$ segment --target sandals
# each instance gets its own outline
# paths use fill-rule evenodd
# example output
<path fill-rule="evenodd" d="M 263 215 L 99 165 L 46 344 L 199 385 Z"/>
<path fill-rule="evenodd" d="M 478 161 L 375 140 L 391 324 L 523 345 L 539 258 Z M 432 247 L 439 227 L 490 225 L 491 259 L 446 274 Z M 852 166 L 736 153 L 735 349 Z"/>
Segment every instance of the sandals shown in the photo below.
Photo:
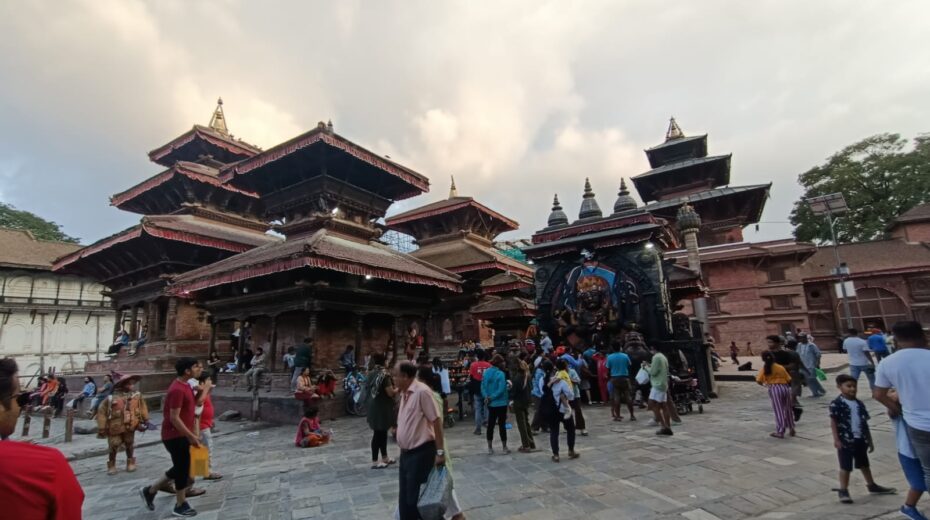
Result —
<path fill-rule="evenodd" d="M 388 464 L 383 462 L 379 462 L 374 464 L 371 466 L 371 469 L 383 469 L 388 467 Z"/>
<path fill-rule="evenodd" d="M 782 433 L 773 432 L 769 434 L 771 437 L 780 439 L 784 439 L 784 434 Z"/>
<path fill-rule="evenodd" d="M 220 474 L 216 473 L 211 473 L 207 476 L 203 478 L 206 480 L 217 481 L 222 479 L 224 477 Z"/>
<path fill-rule="evenodd" d="M 388 458 L 385 462 L 384 460 L 381 461 L 387 465 L 392 465 L 396 463 L 396 460 L 392 458 Z"/>

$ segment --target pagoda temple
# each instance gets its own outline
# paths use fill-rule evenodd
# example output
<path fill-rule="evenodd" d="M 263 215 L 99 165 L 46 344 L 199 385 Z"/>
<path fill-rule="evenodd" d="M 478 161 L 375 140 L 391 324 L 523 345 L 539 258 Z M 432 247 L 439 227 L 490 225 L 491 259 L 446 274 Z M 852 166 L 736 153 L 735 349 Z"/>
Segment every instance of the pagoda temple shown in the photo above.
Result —
<path fill-rule="evenodd" d="M 211 326 L 204 311 L 179 298 L 165 293 L 170 277 L 260 246 L 281 240 L 265 233 L 269 227 L 262 219 L 261 199 L 255 192 L 224 184 L 219 177 L 220 167 L 259 154 L 259 148 L 232 137 L 228 132 L 221 99 L 208 126 L 195 125 L 192 129 L 149 153 L 150 160 L 166 169 L 131 188 L 111 197 L 111 206 L 143 215 L 140 223 L 58 259 L 53 266 L 54 272 L 88 277 L 106 286 L 116 314 L 116 329 L 125 328 L 132 339 L 145 336 L 145 359 L 127 359 L 124 351 L 114 364 L 89 363 L 87 371 L 171 369 L 172 357 L 182 354 L 206 355 L 208 347 L 216 339 L 216 328 Z"/>
<path fill-rule="evenodd" d="M 698 235 L 701 247 L 743 241 L 742 228 L 759 221 L 772 184 L 729 186 L 731 154 L 708 156 L 707 135 L 685 136 L 675 119 L 671 117 L 664 142 L 645 151 L 652 169 L 632 178 L 633 183 L 645 204 L 644 210 L 675 223 L 678 210 L 686 203 L 690 204 L 703 220 Z"/>
<path fill-rule="evenodd" d="M 479 341 L 486 346 L 491 344 L 491 328 L 499 340 L 522 337 L 536 312 L 532 289 L 533 270 L 530 266 L 498 251 L 494 244 L 495 238 L 502 233 L 518 229 L 518 223 L 467 196 L 459 196 L 453 179 L 448 198 L 387 218 L 386 223 L 388 228 L 414 237 L 419 248 L 410 255 L 462 276 L 464 290 L 460 295 L 445 298 L 434 325 L 438 328 L 431 332 L 434 347 L 450 347 L 459 345 L 463 341 Z"/>
<path fill-rule="evenodd" d="M 220 169 L 219 179 L 226 187 L 259 196 L 264 219 L 275 222 L 274 230 L 286 236 L 285 241 L 271 243 L 174 277 L 169 293 L 206 309 L 214 322 L 244 322 L 250 324 L 252 344 L 269 352 L 271 370 L 279 367 L 282 350 L 309 337 L 314 339 L 313 367 L 334 367 L 345 346 L 354 344 L 357 360 L 376 350 L 431 341 L 432 311 L 443 297 L 462 291 L 462 279 L 455 273 L 392 249 L 378 240 L 381 233 L 377 222 L 394 202 L 418 195 L 430 189 L 425 176 L 372 152 L 335 133 L 331 123 L 321 123 L 311 131 Z"/>

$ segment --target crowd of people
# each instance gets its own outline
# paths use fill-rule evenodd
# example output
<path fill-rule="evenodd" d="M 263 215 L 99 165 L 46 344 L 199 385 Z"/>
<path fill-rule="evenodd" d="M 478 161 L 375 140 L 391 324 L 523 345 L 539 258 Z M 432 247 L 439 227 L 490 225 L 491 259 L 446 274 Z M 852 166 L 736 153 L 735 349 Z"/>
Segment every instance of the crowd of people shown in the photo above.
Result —
<path fill-rule="evenodd" d="M 909 488 L 899 512 L 913 520 L 928 520 L 917 508 L 918 499 L 930 488 L 930 351 L 924 331 L 919 323 L 912 321 L 901 321 L 892 326 L 893 341 L 880 330 L 872 329 L 864 336 L 850 328 L 842 345 L 849 357 L 849 373 L 841 373 L 834 379 L 839 395 L 829 404 L 829 420 L 839 465 L 839 485 L 836 489 L 840 503 L 854 503 L 848 487 L 853 469 L 861 471 L 868 492 L 872 494 L 894 494 L 896 489 L 876 484 L 870 468 L 869 454 L 876 448 L 869 424 L 871 417 L 864 402 L 859 399 L 858 386 L 861 375 L 865 374 L 874 399 L 885 407 L 885 411 L 892 420 L 898 457 Z M 764 366 L 758 372 L 756 382 L 767 387 L 775 417 L 775 429 L 771 436 L 781 439 L 795 436 L 801 409 L 798 400 L 803 385 L 807 386 L 813 399 L 827 394 L 819 380 L 827 378 L 820 368 L 821 352 L 808 335 L 801 333 L 790 339 L 777 335 L 767 337 L 768 350 L 762 353 Z"/>

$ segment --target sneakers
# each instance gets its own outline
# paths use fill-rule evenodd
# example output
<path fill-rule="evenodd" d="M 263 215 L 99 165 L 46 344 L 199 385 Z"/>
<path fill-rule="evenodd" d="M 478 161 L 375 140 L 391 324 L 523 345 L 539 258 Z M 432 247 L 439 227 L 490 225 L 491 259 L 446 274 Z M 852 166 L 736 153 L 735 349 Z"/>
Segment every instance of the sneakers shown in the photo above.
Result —
<path fill-rule="evenodd" d="M 658 422 L 653 418 L 654 419 L 650 419 L 645 425 L 651 427 L 658 426 Z"/>
<path fill-rule="evenodd" d="M 841 503 L 848 504 L 852 504 L 853 502 L 848 491 L 849 490 L 845 490 L 839 489 L 837 491 L 839 500 Z"/>
<path fill-rule="evenodd" d="M 878 485 L 879 484 L 873 484 L 867 486 L 868 491 L 872 494 L 878 494 L 882 495 L 891 494 L 896 494 L 896 488 L 890 488 Z"/>
<path fill-rule="evenodd" d="M 924 515 L 918 510 L 913 506 L 903 505 L 900 509 L 900 513 L 912 520 L 928 520 L 926 516 Z"/>
<path fill-rule="evenodd" d="M 154 499 L 157 492 L 150 493 L 149 486 L 145 486 L 140 488 L 139 492 L 148 510 L 153 511 L 155 510 Z"/>
<path fill-rule="evenodd" d="M 195 510 L 185 501 L 180 505 L 175 507 L 172 512 L 172 515 L 176 517 L 192 517 L 197 515 L 197 511 Z"/>

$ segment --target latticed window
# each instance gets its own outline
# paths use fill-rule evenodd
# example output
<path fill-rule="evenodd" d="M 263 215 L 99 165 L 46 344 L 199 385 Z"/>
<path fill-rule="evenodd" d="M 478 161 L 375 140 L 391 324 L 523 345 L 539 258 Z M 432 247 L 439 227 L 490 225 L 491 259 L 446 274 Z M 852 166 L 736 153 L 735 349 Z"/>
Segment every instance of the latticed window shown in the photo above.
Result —
<path fill-rule="evenodd" d="M 786 271 L 784 267 L 770 267 L 767 271 L 768 282 L 780 282 L 786 280 Z"/>
<path fill-rule="evenodd" d="M 855 327 L 861 329 L 876 327 L 887 330 L 896 322 L 910 319 L 910 312 L 906 304 L 896 295 L 890 291 L 880 288 L 857 288 L 855 298 L 850 298 L 850 309 Z M 841 300 L 838 304 L 838 313 L 842 318 L 841 322 L 845 323 L 846 316 L 844 307 Z"/>
<path fill-rule="evenodd" d="M 793 308 L 792 301 L 792 297 L 789 295 L 779 295 L 771 297 L 772 307 L 774 309 L 789 309 Z"/>

